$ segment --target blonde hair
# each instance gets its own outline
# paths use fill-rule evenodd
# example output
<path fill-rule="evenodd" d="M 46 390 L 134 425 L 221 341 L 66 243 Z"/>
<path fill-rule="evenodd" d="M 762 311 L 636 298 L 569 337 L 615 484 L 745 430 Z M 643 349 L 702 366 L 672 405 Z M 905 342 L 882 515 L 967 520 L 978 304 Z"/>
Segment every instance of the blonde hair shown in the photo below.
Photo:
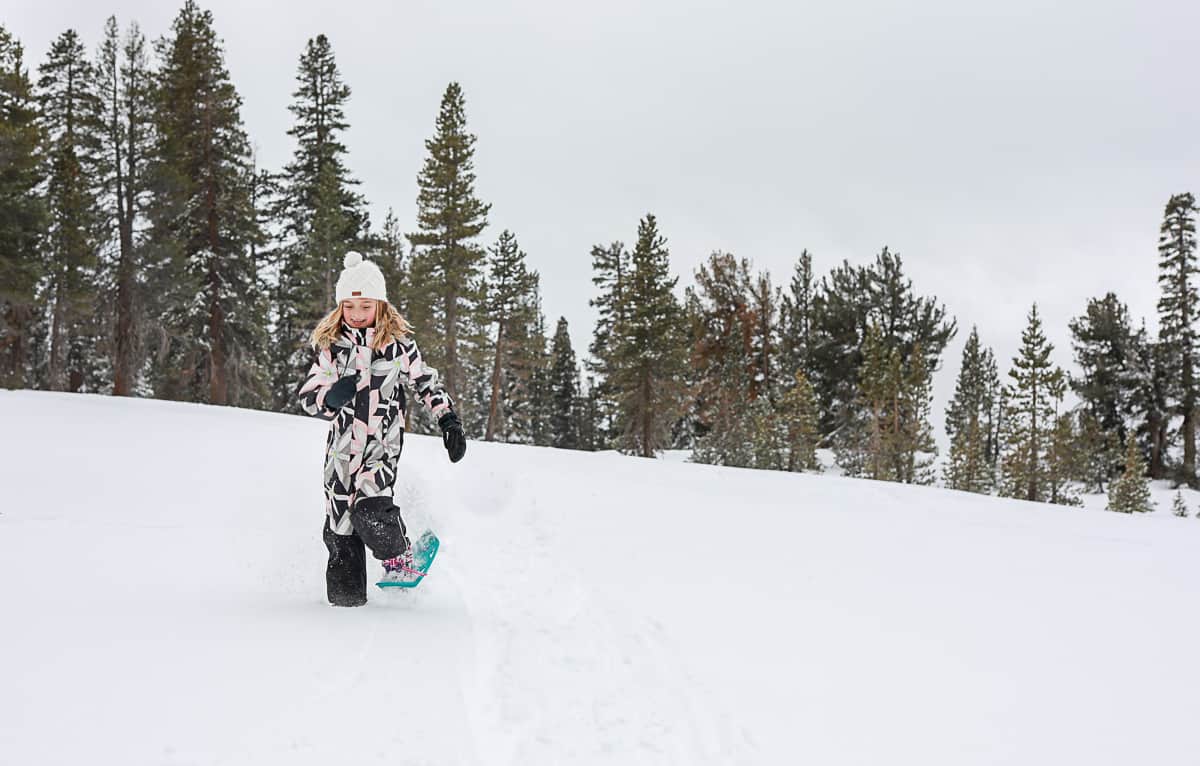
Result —
<path fill-rule="evenodd" d="M 379 350 L 395 340 L 406 340 L 411 333 L 412 327 L 396 308 L 386 301 L 377 300 L 374 326 L 375 330 L 372 346 L 373 350 Z M 338 303 L 336 307 L 319 322 L 311 335 L 310 342 L 314 349 L 328 349 L 342 333 L 343 309 L 342 303 Z"/>

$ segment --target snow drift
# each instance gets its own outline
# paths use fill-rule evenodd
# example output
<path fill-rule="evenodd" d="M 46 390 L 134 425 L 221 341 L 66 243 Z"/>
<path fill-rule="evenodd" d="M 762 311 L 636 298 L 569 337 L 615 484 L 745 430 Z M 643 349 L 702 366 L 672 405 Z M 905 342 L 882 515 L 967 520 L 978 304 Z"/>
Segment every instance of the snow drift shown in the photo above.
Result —
<path fill-rule="evenodd" d="M 588 764 L 1063 764 L 1195 763 L 1200 747 L 1195 705 L 1200 682 L 1200 521 L 1169 516 L 1131 517 L 834 477 L 781 474 L 473 442 L 463 463 L 451 466 L 437 440 L 410 436 L 400 463 L 399 502 L 411 521 L 432 520 L 444 545 L 431 577 L 415 593 L 374 593 L 367 608 L 341 610 L 324 604 L 321 472 L 323 421 L 205 406 L 75 395 L 0 391 L 2 499 L 0 503 L 0 679 L 0 763 L 227 764 Z"/>

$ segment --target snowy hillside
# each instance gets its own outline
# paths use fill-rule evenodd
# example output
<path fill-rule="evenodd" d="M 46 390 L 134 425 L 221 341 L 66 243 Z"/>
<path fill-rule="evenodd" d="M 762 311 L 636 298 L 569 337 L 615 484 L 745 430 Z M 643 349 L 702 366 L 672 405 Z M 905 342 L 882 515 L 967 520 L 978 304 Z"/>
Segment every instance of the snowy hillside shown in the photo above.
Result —
<path fill-rule="evenodd" d="M 402 507 L 432 519 L 445 545 L 430 578 L 416 593 L 376 593 L 362 609 L 337 609 L 324 604 L 321 469 L 325 424 L 317 420 L 205 406 L 1 390 L 0 505 L 0 679 L 0 763 L 11 764 L 921 764 L 1195 764 L 1200 752 L 1200 520 L 1161 513 L 1137 518 L 834 477 L 798 476 L 472 442 L 462 464 L 449 464 L 438 440 L 410 436 L 402 460 Z"/>

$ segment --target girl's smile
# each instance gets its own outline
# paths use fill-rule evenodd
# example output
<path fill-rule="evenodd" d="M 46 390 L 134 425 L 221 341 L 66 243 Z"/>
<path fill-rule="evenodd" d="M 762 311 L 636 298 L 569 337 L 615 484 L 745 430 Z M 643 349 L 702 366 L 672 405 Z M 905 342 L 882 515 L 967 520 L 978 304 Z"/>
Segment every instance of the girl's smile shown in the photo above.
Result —
<path fill-rule="evenodd" d="M 342 302 L 343 317 L 350 326 L 361 329 L 373 325 L 376 315 L 377 301 L 373 299 L 350 299 Z"/>

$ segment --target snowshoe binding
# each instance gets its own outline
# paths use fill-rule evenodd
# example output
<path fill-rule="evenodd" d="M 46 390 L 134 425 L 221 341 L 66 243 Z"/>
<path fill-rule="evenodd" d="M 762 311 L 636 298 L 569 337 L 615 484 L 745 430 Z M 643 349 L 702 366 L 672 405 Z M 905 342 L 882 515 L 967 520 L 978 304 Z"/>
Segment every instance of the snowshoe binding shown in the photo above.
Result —
<path fill-rule="evenodd" d="M 438 538 L 430 531 L 425 531 L 421 537 L 400 556 L 383 561 L 384 574 L 376 584 L 381 588 L 414 588 L 424 579 L 440 546 Z"/>

